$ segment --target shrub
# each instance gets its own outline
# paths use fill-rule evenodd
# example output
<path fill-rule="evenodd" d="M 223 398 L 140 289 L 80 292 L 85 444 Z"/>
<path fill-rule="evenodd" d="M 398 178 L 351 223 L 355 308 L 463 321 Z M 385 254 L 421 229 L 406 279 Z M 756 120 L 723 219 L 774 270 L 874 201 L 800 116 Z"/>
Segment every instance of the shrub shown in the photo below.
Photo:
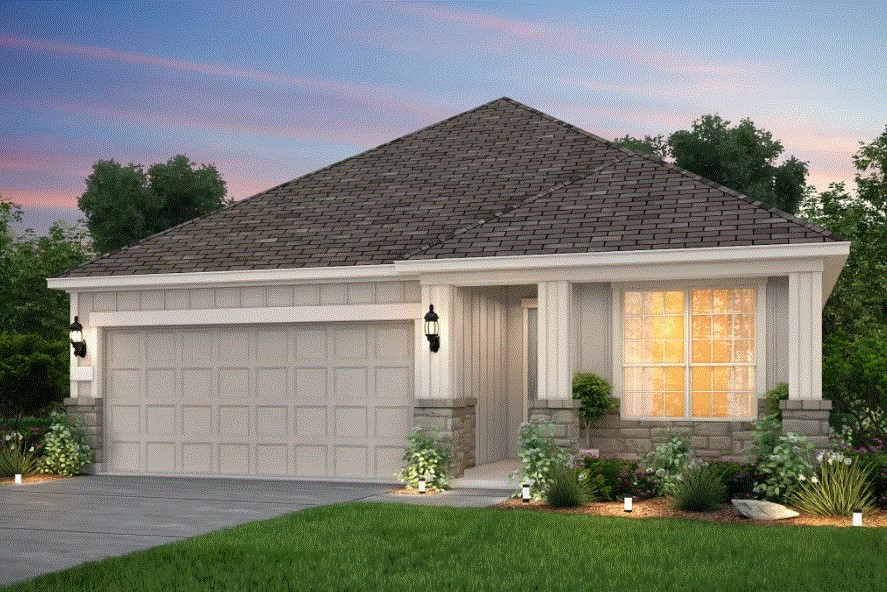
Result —
<path fill-rule="evenodd" d="M 727 486 L 727 499 L 746 499 L 754 497 L 755 477 L 755 470 L 754 465 L 729 461 L 717 460 L 709 462 L 709 465 L 720 472 L 725 485 Z"/>
<path fill-rule="evenodd" d="M 840 453 L 828 453 L 819 469 L 819 475 L 808 478 L 800 476 L 801 483 L 792 496 L 792 505 L 805 512 L 818 515 L 849 515 L 855 510 L 864 511 L 870 509 L 875 504 L 871 485 L 868 481 L 870 469 Z"/>
<path fill-rule="evenodd" d="M 53 412 L 50 416 L 52 420 L 50 427 L 44 438 L 43 449 L 43 456 L 38 470 L 42 473 L 69 476 L 79 474 L 93 459 L 93 452 L 89 444 L 88 437 L 79 424 L 75 422 L 65 414 L 60 412 Z"/>
<path fill-rule="evenodd" d="M 727 500 L 728 490 L 723 477 L 724 473 L 721 467 L 711 465 L 688 469 L 683 475 L 681 479 L 675 482 L 671 488 L 669 496 L 676 507 L 684 511 L 697 512 L 705 512 L 714 511 Z"/>
<path fill-rule="evenodd" d="M 764 413 L 767 415 L 775 415 L 777 419 L 781 422 L 782 418 L 780 402 L 784 400 L 788 400 L 789 396 L 788 385 L 785 383 L 779 383 L 769 390 L 765 392 L 763 397 L 765 400 Z"/>
<path fill-rule="evenodd" d="M 666 436 L 671 436 L 669 440 L 656 446 L 644 459 L 643 467 L 653 480 L 658 495 L 668 494 L 690 464 L 691 460 L 690 448 L 685 435 L 665 432 Z"/>
<path fill-rule="evenodd" d="M 590 426 L 616 409 L 616 402 L 611 396 L 611 385 L 602 377 L 593 373 L 577 373 L 574 377 L 572 383 L 572 398 L 580 401 L 579 415 L 584 427 L 586 438 L 586 446 L 590 446 Z"/>
<path fill-rule="evenodd" d="M 827 334 L 823 340 L 823 393 L 834 402 L 835 411 L 844 416 L 853 428 L 855 444 L 864 444 L 873 436 L 887 441 L 887 349 L 884 345 L 887 338 L 883 330 L 863 335 L 854 335 L 841 330 Z"/>
<path fill-rule="evenodd" d="M 550 474 L 543 493 L 543 499 L 549 506 L 559 508 L 580 506 L 590 501 L 601 499 L 601 481 L 599 477 L 592 477 L 587 470 L 562 465 L 554 468 Z"/>
<path fill-rule="evenodd" d="M 421 425 L 413 428 L 407 437 L 408 447 L 402 460 L 406 463 L 399 475 L 400 480 L 409 487 L 417 488 L 420 478 L 424 477 L 428 488 L 434 490 L 444 490 L 449 487 L 450 473 L 450 464 L 452 455 L 451 448 L 447 442 L 443 440 L 439 428 L 433 425 Z"/>
<path fill-rule="evenodd" d="M 554 441 L 554 424 L 532 421 L 521 425 L 518 435 L 519 447 L 518 453 L 523 465 L 519 475 L 522 482 L 530 484 L 531 497 L 538 500 L 542 497 L 553 469 L 563 466 L 570 465 L 572 460 Z"/>
<path fill-rule="evenodd" d="M 42 412 L 53 403 L 60 403 L 69 389 L 68 376 L 69 358 L 67 341 L 49 341 L 37 335 L 21 334 L 0 334 L 0 416 L 13 417 L 18 421 L 23 415 Z"/>
<path fill-rule="evenodd" d="M 19 442 L 14 442 L 11 439 L 8 443 L 4 440 L 0 445 L 0 477 L 11 477 L 16 474 L 27 475 L 35 473 L 37 471 L 39 460 L 35 452 L 31 449 L 26 448 Z"/>
<path fill-rule="evenodd" d="M 779 436 L 769 455 L 760 457 L 756 465 L 757 477 L 753 491 L 771 501 L 784 502 L 788 501 L 797 487 L 800 479 L 811 474 L 812 469 L 809 457 L 812 450 L 812 444 L 804 437 L 793 433 L 789 433 L 784 436 Z"/>

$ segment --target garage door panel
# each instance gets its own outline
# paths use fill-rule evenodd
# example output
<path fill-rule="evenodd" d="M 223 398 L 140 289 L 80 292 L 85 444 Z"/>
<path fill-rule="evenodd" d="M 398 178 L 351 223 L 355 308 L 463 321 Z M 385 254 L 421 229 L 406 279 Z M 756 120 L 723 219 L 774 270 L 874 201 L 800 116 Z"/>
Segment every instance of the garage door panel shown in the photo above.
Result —
<path fill-rule="evenodd" d="M 177 424 L 176 419 L 175 406 L 171 405 L 149 405 L 145 405 L 146 419 L 146 433 L 148 436 L 163 435 L 175 435 L 177 432 Z"/>
<path fill-rule="evenodd" d="M 260 405 L 256 407 L 256 434 L 259 441 L 279 440 L 285 438 L 289 435 L 288 423 L 288 407 L 281 406 Z"/>
<path fill-rule="evenodd" d="M 370 475 L 368 464 L 368 452 L 366 446 L 348 446 L 338 445 L 334 447 L 334 475 L 337 477 L 364 477 Z"/>
<path fill-rule="evenodd" d="M 299 440 L 325 440 L 329 437 L 327 416 L 329 409 L 325 406 L 296 406 L 294 414 L 295 434 Z"/>
<path fill-rule="evenodd" d="M 180 445 L 182 461 L 181 464 L 182 472 L 186 474 L 212 474 L 216 472 L 216 468 L 214 460 L 214 444 L 207 442 L 185 442 Z"/>
<path fill-rule="evenodd" d="M 413 323 L 330 323 L 306 325 L 170 329 L 108 329 L 105 333 L 105 382 L 108 468 L 112 471 L 166 473 L 362 478 L 373 477 L 390 478 L 400 465 L 406 435 L 413 423 Z M 163 348 L 163 354 L 145 361 L 148 343 Z"/>
<path fill-rule="evenodd" d="M 365 440 L 368 435 L 368 411 L 366 407 L 348 407 L 343 406 L 335 408 L 334 415 L 334 434 L 336 439 L 358 439 Z"/>
<path fill-rule="evenodd" d="M 271 368 L 267 367 L 259 367 L 256 371 L 256 394 L 259 401 L 285 401 L 287 397 L 288 391 L 287 385 L 288 379 L 288 369 L 284 367 Z"/>
<path fill-rule="evenodd" d="M 219 426 L 218 433 L 221 438 L 229 439 L 234 438 L 248 438 L 250 434 L 250 407 L 242 405 L 238 406 L 228 405 L 220 405 L 218 409 L 219 421 Z"/>
<path fill-rule="evenodd" d="M 219 443 L 219 473 L 229 475 L 244 475 L 251 474 L 250 465 L 250 445 L 243 443 Z"/>
<path fill-rule="evenodd" d="M 182 405 L 182 425 L 181 433 L 185 436 L 187 440 L 193 440 L 188 436 L 195 436 L 205 438 L 211 434 L 218 433 L 214 430 L 213 415 L 213 407 L 209 405 Z"/>
<path fill-rule="evenodd" d="M 328 447 L 324 445 L 297 445 L 294 447 L 295 459 L 295 474 L 302 476 L 324 476 L 329 474 L 327 458 L 328 456 Z"/>

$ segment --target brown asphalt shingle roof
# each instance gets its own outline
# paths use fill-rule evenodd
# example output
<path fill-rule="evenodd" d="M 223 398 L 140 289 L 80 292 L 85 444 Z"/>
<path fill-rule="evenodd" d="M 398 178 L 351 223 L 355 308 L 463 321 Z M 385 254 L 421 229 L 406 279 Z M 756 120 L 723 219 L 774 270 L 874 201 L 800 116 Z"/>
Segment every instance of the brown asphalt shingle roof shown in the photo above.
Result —
<path fill-rule="evenodd" d="M 69 270 L 63 276 L 71 277 L 362 265 L 415 259 L 822 242 L 838 238 L 827 231 L 676 168 L 623 150 L 611 143 L 508 98 L 502 98 L 236 203 L 221 211 L 191 221 Z"/>

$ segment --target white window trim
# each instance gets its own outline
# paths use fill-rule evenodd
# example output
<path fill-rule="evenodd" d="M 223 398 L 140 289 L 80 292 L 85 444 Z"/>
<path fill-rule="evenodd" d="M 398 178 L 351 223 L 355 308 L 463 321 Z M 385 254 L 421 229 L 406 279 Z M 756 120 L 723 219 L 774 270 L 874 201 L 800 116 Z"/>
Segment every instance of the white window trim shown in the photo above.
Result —
<path fill-rule="evenodd" d="M 687 398 L 692 391 L 692 379 L 690 375 L 686 376 L 685 391 L 685 417 L 639 416 L 625 416 L 624 374 L 623 311 L 624 295 L 626 291 L 656 290 L 661 291 L 688 291 L 694 289 L 733 288 L 754 288 L 756 293 L 755 306 L 755 389 L 756 399 L 766 390 L 767 380 L 766 371 L 767 329 L 766 325 L 767 295 L 767 281 L 751 281 L 733 278 L 728 280 L 707 280 L 697 281 L 612 283 L 612 384 L 614 395 L 620 399 L 620 418 L 626 420 L 669 422 L 733 422 L 756 421 L 758 416 L 757 404 L 753 408 L 753 417 L 729 417 L 725 418 L 709 417 L 702 418 L 686 415 L 689 411 Z M 689 347 L 686 333 L 688 329 L 685 322 L 685 356 Z"/>

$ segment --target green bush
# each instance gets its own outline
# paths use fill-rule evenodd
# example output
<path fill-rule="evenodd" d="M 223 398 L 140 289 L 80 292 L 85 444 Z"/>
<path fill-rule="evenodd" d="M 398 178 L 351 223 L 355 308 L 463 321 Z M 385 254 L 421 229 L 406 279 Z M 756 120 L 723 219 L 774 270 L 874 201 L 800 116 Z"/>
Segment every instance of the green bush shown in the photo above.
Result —
<path fill-rule="evenodd" d="M 406 464 L 399 475 L 400 480 L 409 487 L 417 488 L 421 477 L 425 477 L 427 488 L 433 490 L 444 490 L 449 487 L 452 452 L 448 442 L 444 441 L 438 427 L 433 425 L 421 425 L 413 428 L 407 437 L 408 447 L 403 459 Z"/>
<path fill-rule="evenodd" d="M 887 334 L 882 331 L 866 335 L 851 335 L 841 330 L 825 336 L 823 343 L 823 394 L 833 401 L 836 414 L 844 417 L 853 430 L 854 445 L 866 445 L 873 437 L 887 442 L 887 363 Z"/>
<path fill-rule="evenodd" d="M 691 457 L 689 445 L 686 435 L 669 432 L 665 431 L 665 437 L 671 436 L 669 440 L 658 445 L 646 455 L 642 464 L 647 473 L 651 475 L 658 495 L 669 494 L 676 482 L 682 479 L 682 475 L 691 464 Z"/>
<path fill-rule="evenodd" d="M 755 473 L 753 465 L 728 461 L 711 461 L 708 465 L 720 471 L 724 482 L 727 488 L 728 499 L 744 499 L 754 497 L 754 493 Z"/>
<path fill-rule="evenodd" d="M 764 413 L 767 415 L 775 415 L 777 419 L 781 422 L 782 416 L 781 411 L 780 402 L 784 400 L 788 400 L 789 396 L 788 385 L 785 383 L 779 383 L 769 390 L 765 392 L 764 396 L 765 402 Z"/>
<path fill-rule="evenodd" d="M 555 426 L 550 423 L 531 421 L 521 425 L 518 434 L 519 449 L 518 454 L 522 462 L 522 469 L 511 477 L 519 477 L 522 484 L 527 482 L 530 486 L 531 497 L 538 500 L 542 497 L 553 469 L 572 464 L 572 458 L 559 447 L 554 441 Z"/>
<path fill-rule="evenodd" d="M 724 481 L 722 468 L 715 466 L 703 466 L 685 471 L 681 479 L 676 481 L 671 488 L 669 496 L 676 507 L 684 511 L 697 512 L 708 512 L 717 510 L 727 500 L 728 490 Z"/>
<path fill-rule="evenodd" d="M 543 492 L 543 499 L 549 506 L 557 508 L 574 507 L 580 506 L 588 502 L 601 499 L 601 483 L 599 479 L 590 476 L 589 471 L 566 466 L 558 466 L 553 469 Z"/>
<path fill-rule="evenodd" d="M 17 421 L 24 415 L 41 413 L 54 403 L 60 403 L 69 389 L 68 377 L 69 361 L 67 342 L 61 341 L 49 341 L 37 335 L 23 334 L 0 334 L 0 415 L 13 418 Z"/>
<path fill-rule="evenodd" d="M 93 452 L 90 446 L 88 437 L 79 424 L 63 413 L 54 412 L 50 415 L 52 422 L 43 440 L 43 456 L 40 462 L 39 472 L 47 474 L 54 474 L 68 476 L 80 474 L 85 467 L 93 461 Z"/>
<path fill-rule="evenodd" d="M 33 450 L 26 449 L 21 443 L 0 443 L 0 477 L 11 477 L 16 474 L 27 475 L 33 474 L 37 471 L 39 460 L 36 454 Z"/>
<path fill-rule="evenodd" d="M 574 377 L 572 383 L 572 398 L 580 401 L 579 416 L 584 428 L 586 436 L 586 446 L 590 446 L 590 426 L 616 409 L 616 402 L 611 395 L 611 385 L 602 377 L 593 373 L 577 373 Z"/>
<path fill-rule="evenodd" d="M 803 436 L 788 432 L 785 436 L 778 436 L 776 444 L 769 455 L 760 457 L 755 467 L 758 476 L 754 488 L 754 492 L 769 500 L 783 503 L 788 501 L 801 480 L 812 473 L 812 467 L 809 459 L 812 448 L 812 444 Z"/>
<path fill-rule="evenodd" d="M 819 474 L 808 478 L 800 478 L 800 484 L 791 497 L 792 505 L 805 513 L 829 516 L 849 516 L 855 510 L 866 511 L 874 505 L 875 500 L 870 481 L 871 469 L 847 456 L 839 452 L 826 454 L 819 468 Z"/>

